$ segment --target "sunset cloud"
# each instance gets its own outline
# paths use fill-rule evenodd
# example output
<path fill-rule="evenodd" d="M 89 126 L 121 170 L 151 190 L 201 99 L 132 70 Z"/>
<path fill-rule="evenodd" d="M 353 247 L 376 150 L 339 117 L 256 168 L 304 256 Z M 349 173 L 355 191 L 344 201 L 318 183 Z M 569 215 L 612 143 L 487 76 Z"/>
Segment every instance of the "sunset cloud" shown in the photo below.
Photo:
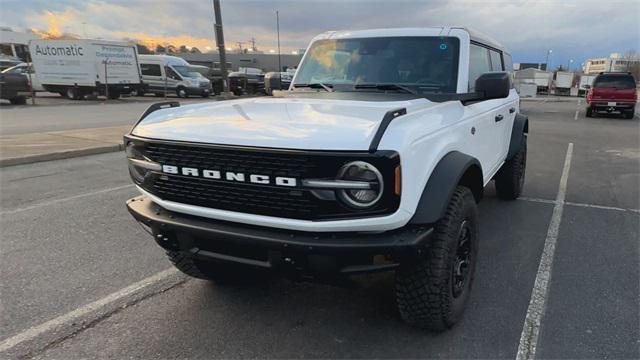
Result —
<path fill-rule="evenodd" d="M 512 50 L 515 61 L 543 61 L 548 49 L 553 49 L 552 63 L 565 64 L 570 57 L 578 64 L 587 57 L 607 55 L 612 52 L 623 52 L 639 48 L 640 1 L 634 0 L 597 1 L 593 0 L 449 0 L 410 1 L 314 0 L 280 1 L 251 0 L 222 0 L 226 47 L 235 47 L 239 41 L 245 48 L 253 37 L 259 49 L 267 51 L 276 48 L 275 10 L 280 11 L 281 43 L 285 52 L 305 47 L 313 36 L 326 30 L 419 26 L 461 25 L 473 27 L 499 40 Z M 203 51 L 208 47 L 214 48 L 213 23 L 213 12 L 211 1 L 195 0 L 170 1 L 156 0 L 55 0 L 4 0 L 0 24 L 20 29 L 36 29 L 52 35 L 75 34 L 82 37 L 137 40 L 151 47 L 155 44 L 196 47 Z"/>

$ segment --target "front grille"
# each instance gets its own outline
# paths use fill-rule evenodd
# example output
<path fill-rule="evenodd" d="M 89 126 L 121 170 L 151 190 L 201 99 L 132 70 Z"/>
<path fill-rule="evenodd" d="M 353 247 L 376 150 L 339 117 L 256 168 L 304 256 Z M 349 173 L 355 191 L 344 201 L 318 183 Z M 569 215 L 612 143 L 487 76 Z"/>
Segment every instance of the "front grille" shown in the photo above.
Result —
<path fill-rule="evenodd" d="M 155 162 L 166 165 L 241 173 L 266 175 L 273 179 L 279 176 L 298 179 L 296 187 L 256 184 L 248 182 L 233 182 L 223 180 L 163 173 L 150 173 L 140 185 L 147 191 L 163 199 L 176 202 L 224 210 L 279 217 L 310 220 L 318 220 L 380 215 L 396 210 L 399 202 L 393 194 L 393 188 L 384 190 L 391 197 L 393 201 L 380 201 L 379 205 L 363 211 L 351 209 L 335 199 L 317 196 L 311 191 L 301 187 L 301 179 L 312 178 L 334 178 L 341 166 L 348 162 L 356 160 L 366 160 L 378 167 L 382 174 L 392 174 L 398 159 L 394 152 L 366 153 L 346 152 L 296 151 L 235 147 L 213 146 L 160 142 L 148 142 L 135 139 L 136 148 L 145 156 Z"/>

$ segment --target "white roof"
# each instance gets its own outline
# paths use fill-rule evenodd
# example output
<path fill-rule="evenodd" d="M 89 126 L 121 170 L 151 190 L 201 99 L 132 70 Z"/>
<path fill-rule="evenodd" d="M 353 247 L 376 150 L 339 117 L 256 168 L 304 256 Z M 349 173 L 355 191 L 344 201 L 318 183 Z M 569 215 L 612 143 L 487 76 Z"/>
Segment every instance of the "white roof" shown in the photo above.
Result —
<path fill-rule="evenodd" d="M 457 26 L 459 27 L 435 27 L 413 28 L 386 28 L 358 30 L 329 31 L 316 36 L 313 40 L 344 38 L 386 37 L 399 36 L 448 36 L 453 28 L 465 31 L 469 34 L 470 39 L 504 51 L 507 50 L 500 43 L 487 35 L 473 29 Z"/>

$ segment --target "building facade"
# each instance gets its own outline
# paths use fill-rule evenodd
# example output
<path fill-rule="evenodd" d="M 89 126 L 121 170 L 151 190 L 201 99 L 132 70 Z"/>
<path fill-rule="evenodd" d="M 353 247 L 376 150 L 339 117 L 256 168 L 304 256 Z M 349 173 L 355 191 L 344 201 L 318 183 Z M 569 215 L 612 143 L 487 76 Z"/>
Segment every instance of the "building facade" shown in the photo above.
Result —
<path fill-rule="evenodd" d="M 262 69 L 265 72 L 278 71 L 279 64 L 278 55 L 269 53 L 226 53 L 227 66 L 233 71 L 237 71 L 239 67 L 245 67 Z M 169 55 L 181 57 L 188 62 L 195 65 L 201 65 L 216 69 L 220 69 L 219 55 L 216 51 L 211 53 L 178 53 Z M 302 58 L 301 54 L 294 55 L 292 54 L 281 54 L 280 59 L 280 65 L 283 72 L 285 68 L 296 68 Z"/>
<path fill-rule="evenodd" d="M 612 53 L 609 57 L 601 58 L 593 58 L 586 61 L 583 69 L 585 74 L 597 74 L 601 72 L 633 72 L 636 67 L 640 66 L 640 56 L 636 55 L 630 56 L 623 56 L 618 53 Z"/>

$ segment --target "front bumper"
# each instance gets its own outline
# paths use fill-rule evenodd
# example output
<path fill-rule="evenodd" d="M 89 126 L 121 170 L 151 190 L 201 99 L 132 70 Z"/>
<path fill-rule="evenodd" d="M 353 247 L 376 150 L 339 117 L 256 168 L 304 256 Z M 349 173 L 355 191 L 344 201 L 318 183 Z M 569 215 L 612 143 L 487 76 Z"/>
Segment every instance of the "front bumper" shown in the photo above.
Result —
<path fill-rule="evenodd" d="M 202 218 L 169 211 L 155 204 L 147 196 L 139 196 L 127 201 L 127 208 L 133 216 L 154 238 L 159 245 L 165 249 L 189 252 L 195 256 L 204 260 L 228 262 L 278 271 L 291 271 L 313 275 L 330 274 L 349 274 L 391 270 L 403 263 L 416 259 L 428 243 L 433 233 L 432 227 L 416 226 L 406 226 L 400 229 L 378 233 L 347 232 L 323 233 L 304 232 L 261 227 Z"/>
<path fill-rule="evenodd" d="M 589 105 L 592 109 L 596 111 L 608 111 L 606 112 L 619 111 L 630 110 L 635 108 L 636 103 L 632 102 L 603 101 L 599 100 L 594 100 L 589 103 Z"/>
<path fill-rule="evenodd" d="M 187 87 L 186 90 L 188 95 L 207 95 L 211 93 L 211 91 L 210 87 Z"/>

